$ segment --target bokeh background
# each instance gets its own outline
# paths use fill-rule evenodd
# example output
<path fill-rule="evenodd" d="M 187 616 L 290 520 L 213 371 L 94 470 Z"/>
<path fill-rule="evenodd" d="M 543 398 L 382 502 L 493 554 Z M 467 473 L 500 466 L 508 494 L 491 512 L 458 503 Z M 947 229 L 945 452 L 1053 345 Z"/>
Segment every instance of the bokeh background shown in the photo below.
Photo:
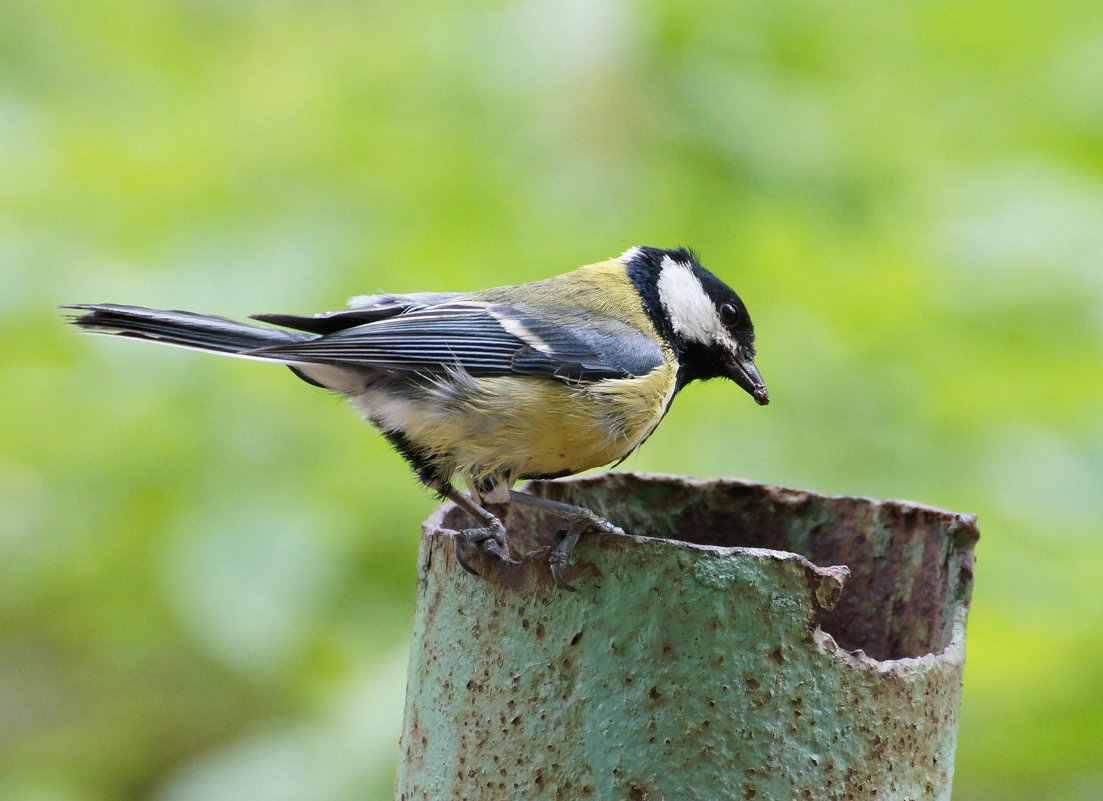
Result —
<path fill-rule="evenodd" d="M 392 792 L 420 522 L 434 506 L 392 451 L 343 404 L 272 366 L 78 335 L 62 324 L 57 303 L 115 301 L 236 315 L 337 309 L 349 295 L 380 290 L 462 290 L 535 279 L 617 254 L 632 244 L 689 245 L 745 298 L 759 327 L 760 365 L 775 400 L 762 410 L 731 385 L 693 386 L 627 468 L 762 480 L 828 492 L 906 498 L 979 514 L 982 528 L 955 785 L 955 799 L 1100 799 L 1103 782 L 1103 12 L 1087 2 L 681 3 L 575 0 L 446 3 L 8 0 L 0 27 L 0 674 L 0 797 L 33 801 L 383 800 Z"/>

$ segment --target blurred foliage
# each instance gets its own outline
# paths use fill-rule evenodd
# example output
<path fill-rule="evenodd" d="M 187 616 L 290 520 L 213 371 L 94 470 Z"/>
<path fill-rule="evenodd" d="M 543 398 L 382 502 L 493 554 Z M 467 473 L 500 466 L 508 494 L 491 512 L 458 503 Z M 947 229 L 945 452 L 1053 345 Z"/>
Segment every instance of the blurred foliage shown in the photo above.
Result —
<path fill-rule="evenodd" d="M 1103 544 L 1103 23 L 1097 3 L 674 3 L 589 0 L 404 4 L 198 0 L 15 0 L 4 5 L 0 53 L 0 384 L 0 797 L 49 801 L 386 798 L 391 793 L 420 521 L 434 505 L 387 446 L 339 402 L 269 366 L 79 336 L 61 324 L 55 304 L 107 300 L 238 315 L 264 311 L 314 312 L 372 290 L 458 290 L 531 280 L 617 254 L 632 244 L 690 245 L 743 295 L 753 313 L 773 405 L 761 410 L 731 385 L 693 386 L 627 468 L 744 477 L 831 492 L 909 498 L 980 515 L 982 529 L 954 797 L 962 799 L 1098 799 L 1103 792 L 1103 596 L 1098 587 Z"/>

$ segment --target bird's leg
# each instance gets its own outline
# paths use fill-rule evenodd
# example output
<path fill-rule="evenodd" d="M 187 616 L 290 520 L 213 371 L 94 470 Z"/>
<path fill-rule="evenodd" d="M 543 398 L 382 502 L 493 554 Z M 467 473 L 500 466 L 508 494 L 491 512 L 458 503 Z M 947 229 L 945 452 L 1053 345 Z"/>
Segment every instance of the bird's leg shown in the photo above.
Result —
<path fill-rule="evenodd" d="M 505 527 L 497 517 L 453 487 L 450 483 L 442 482 L 438 485 L 430 487 L 438 491 L 482 524 L 480 527 L 459 530 L 452 533 L 457 561 L 465 570 L 473 575 L 479 575 L 469 564 L 464 555 L 464 550 L 471 545 L 483 545 L 486 552 L 506 562 L 512 561 L 509 551 Z"/>
<path fill-rule="evenodd" d="M 583 533 L 593 532 L 625 535 L 623 530 L 589 510 L 583 507 L 510 490 L 509 495 L 511 501 L 540 510 L 564 520 L 566 524 L 563 539 L 549 552 L 548 561 L 555 581 L 561 588 L 571 591 L 576 589 L 563 577 L 562 570 L 566 565 L 570 554 Z"/>
<path fill-rule="evenodd" d="M 586 524 L 579 529 L 581 534 L 588 531 L 594 532 L 625 535 L 622 529 L 599 516 L 587 508 L 563 502 L 532 495 L 514 490 L 509 490 L 509 502 L 514 502 L 544 511 L 556 517 L 563 519 L 569 526 Z"/>

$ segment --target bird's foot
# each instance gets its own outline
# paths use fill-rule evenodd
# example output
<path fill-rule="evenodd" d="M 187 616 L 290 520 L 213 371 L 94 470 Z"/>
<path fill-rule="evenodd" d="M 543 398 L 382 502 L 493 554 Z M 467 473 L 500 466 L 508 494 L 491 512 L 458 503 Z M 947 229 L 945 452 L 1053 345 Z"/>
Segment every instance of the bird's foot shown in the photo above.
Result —
<path fill-rule="evenodd" d="M 622 529 L 584 508 L 577 506 L 577 512 L 566 518 L 566 527 L 561 530 L 563 537 L 556 546 L 548 548 L 547 560 L 553 577 L 559 587 L 567 591 L 575 592 L 576 588 L 567 580 L 563 573 L 564 568 L 569 564 L 570 555 L 583 533 L 626 534 Z"/>
<path fill-rule="evenodd" d="M 624 530 L 586 508 L 577 506 L 577 513 L 565 519 L 568 527 L 579 526 L 581 533 L 598 533 L 619 535 L 623 536 L 626 534 Z"/>
<path fill-rule="evenodd" d="M 505 527 L 499 520 L 495 519 L 484 527 L 456 530 L 450 532 L 453 542 L 457 561 L 464 570 L 475 576 L 481 575 L 470 565 L 465 555 L 467 549 L 473 547 L 480 547 L 483 552 L 504 562 L 513 562 L 508 546 Z"/>

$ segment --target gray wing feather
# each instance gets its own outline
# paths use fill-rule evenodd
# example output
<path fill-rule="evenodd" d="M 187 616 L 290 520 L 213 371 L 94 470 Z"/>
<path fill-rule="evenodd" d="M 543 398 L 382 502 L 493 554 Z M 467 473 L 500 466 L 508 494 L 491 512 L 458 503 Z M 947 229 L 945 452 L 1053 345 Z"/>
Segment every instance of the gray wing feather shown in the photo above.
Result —
<path fill-rule="evenodd" d="M 498 304 L 453 302 L 413 310 L 329 333 L 307 341 L 259 349 L 258 353 L 289 356 L 301 361 L 437 375 L 459 368 L 476 376 L 527 375 L 547 377 L 573 383 L 644 375 L 663 363 L 664 354 L 659 344 L 633 327 L 610 318 L 598 321 L 582 316 L 563 322 L 553 322 L 538 310 L 527 307 Z"/>

